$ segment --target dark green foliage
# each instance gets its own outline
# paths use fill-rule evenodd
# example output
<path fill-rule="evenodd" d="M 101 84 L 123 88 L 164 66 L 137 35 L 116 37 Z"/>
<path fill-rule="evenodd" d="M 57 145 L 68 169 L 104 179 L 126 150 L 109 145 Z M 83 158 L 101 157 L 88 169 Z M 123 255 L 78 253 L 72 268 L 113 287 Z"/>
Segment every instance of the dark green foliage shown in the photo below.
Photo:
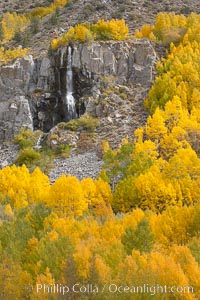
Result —
<path fill-rule="evenodd" d="M 152 162 L 149 158 L 145 153 L 136 153 L 134 144 L 130 142 L 121 146 L 118 152 L 116 152 L 110 149 L 105 153 L 103 157 L 104 161 L 103 169 L 106 173 L 107 177 L 109 178 L 109 182 L 113 185 L 113 188 L 118 181 L 122 179 L 127 178 L 131 176 L 138 175 L 145 172 L 145 171 L 149 169 L 152 164 Z"/>
<path fill-rule="evenodd" d="M 193 256 L 200 266 L 200 240 L 196 238 L 195 238 L 193 239 L 192 239 L 188 246 L 188 247 L 190 250 Z"/>
<path fill-rule="evenodd" d="M 200 208 L 197 208 L 197 209 L 194 214 L 191 224 L 188 230 L 188 232 L 190 236 L 194 236 L 199 237 L 200 235 Z"/>
<path fill-rule="evenodd" d="M 54 25 L 58 24 L 59 18 L 59 14 L 60 10 L 57 6 L 56 10 L 52 15 L 50 19 L 51 24 Z"/>
<path fill-rule="evenodd" d="M 56 155 L 58 155 L 64 158 L 66 158 L 70 156 L 71 150 L 70 146 L 67 144 L 61 144 L 61 146 L 60 144 L 56 150 Z"/>
<path fill-rule="evenodd" d="M 128 227 L 125 231 L 125 233 L 122 237 L 121 240 L 123 244 L 128 255 L 131 255 L 133 249 L 138 250 L 142 253 L 143 252 L 147 252 L 147 253 L 151 252 L 152 249 L 154 244 L 154 237 L 153 235 L 148 221 L 144 219 L 140 222 L 135 231 L 132 227 Z"/>
<path fill-rule="evenodd" d="M 16 32 L 13 39 L 18 43 L 22 43 L 23 41 L 23 34 L 20 32 Z"/>
<path fill-rule="evenodd" d="M 4 222 L 3 226 L 0 227 L 0 237 L 2 248 L 7 254 L 9 256 L 13 259 L 19 261 L 17 260 L 21 260 L 24 251 L 28 240 L 34 236 L 34 230 L 31 226 L 30 222 L 29 221 L 25 219 L 17 218 L 14 222 L 14 223 L 9 222 L 11 223 Z"/>
<path fill-rule="evenodd" d="M 51 212 L 51 209 L 47 207 L 46 207 L 44 203 L 40 203 L 33 207 L 33 208 L 30 214 L 29 215 L 29 220 L 32 226 L 35 230 L 37 232 L 44 230 L 44 225 L 43 223 L 45 218 L 48 217 Z"/>
<path fill-rule="evenodd" d="M 47 236 L 43 238 L 42 238 L 39 243 L 37 248 L 33 250 L 33 251 L 30 256 L 31 257 L 27 257 L 27 261 L 35 262 L 40 261 L 41 265 L 40 270 L 41 273 L 44 273 L 47 267 L 49 268 L 52 274 L 56 280 L 60 280 L 62 274 L 61 267 L 62 264 L 67 258 L 73 250 L 72 244 L 68 237 L 59 236 L 59 238 L 55 240 L 50 240 L 48 236 Z"/>
<path fill-rule="evenodd" d="M 40 29 L 40 21 L 38 17 L 34 17 L 31 19 L 31 23 L 30 27 L 31 29 L 31 33 L 34 34 L 38 33 Z"/>
<path fill-rule="evenodd" d="M 31 33 L 29 29 L 27 29 L 23 34 L 22 46 L 25 48 L 30 46 L 31 37 Z"/>

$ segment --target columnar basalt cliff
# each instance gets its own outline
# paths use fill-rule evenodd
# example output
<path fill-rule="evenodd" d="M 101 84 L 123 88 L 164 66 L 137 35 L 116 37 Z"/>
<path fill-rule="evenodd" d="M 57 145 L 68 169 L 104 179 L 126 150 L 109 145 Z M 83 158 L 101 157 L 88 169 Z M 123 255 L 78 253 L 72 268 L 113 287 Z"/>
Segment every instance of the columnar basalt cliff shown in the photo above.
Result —
<path fill-rule="evenodd" d="M 32 129 L 41 129 L 47 132 L 60 121 L 67 121 L 71 118 L 67 114 L 67 96 L 69 100 L 73 97 L 76 105 L 74 116 L 78 117 L 85 112 L 98 117 L 104 116 L 109 117 L 109 108 L 106 114 L 102 107 L 102 91 L 108 87 L 110 81 L 119 89 L 120 85 L 126 86 L 129 91 L 133 90 L 139 84 L 144 92 L 148 89 L 151 84 L 153 76 L 155 72 L 155 64 L 157 56 L 151 42 L 146 40 L 133 40 L 129 41 L 96 42 L 85 44 L 75 43 L 71 45 L 70 56 L 71 64 L 70 77 L 69 74 L 69 46 L 57 50 L 50 58 L 46 57 L 33 60 L 30 55 L 24 58 L 16 60 L 12 65 L 0 67 L 0 142 L 10 139 L 17 133 L 21 127 Z M 73 89 L 69 92 L 68 90 L 70 85 L 68 80 L 73 80 Z"/>

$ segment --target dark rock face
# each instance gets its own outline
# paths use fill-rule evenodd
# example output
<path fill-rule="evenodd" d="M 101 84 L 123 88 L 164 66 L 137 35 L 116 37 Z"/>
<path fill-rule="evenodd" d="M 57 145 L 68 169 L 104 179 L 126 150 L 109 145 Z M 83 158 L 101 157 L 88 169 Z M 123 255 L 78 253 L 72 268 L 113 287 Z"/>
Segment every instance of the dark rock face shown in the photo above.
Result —
<path fill-rule="evenodd" d="M 67 71 L 68 61 L 68 47 L 65 47 L 52 54 L 51 58 L 45 57 L 34 60 L 30 55 L 24 58 L 16 60 L 13 65 L 0 67 L 0 142 L 11 139 L 19 130 L 22 126 L 29 129 L 40 129 L 47 132 L 59 122 L 67 120 L 66 115 Z M 147 89 L 151 84 L 157 58 L 154 48 L 150 42 L 146 40 L 133 40 L 129 41 L 95 42 L 88 44 L 73 43 L 72 48 L 71 56 L 72 64 L 73 96 L 76 100 L 76 112 L 78 117 L 86 112 L 90 114 L 101 118 L 101 111 L 103 112 L 101 100 L 102 87 L 106 89 L 108 85 L 107 81 L 109 77 L 115 85 L 133 86 L 132 85 L 138 84 Z"/>

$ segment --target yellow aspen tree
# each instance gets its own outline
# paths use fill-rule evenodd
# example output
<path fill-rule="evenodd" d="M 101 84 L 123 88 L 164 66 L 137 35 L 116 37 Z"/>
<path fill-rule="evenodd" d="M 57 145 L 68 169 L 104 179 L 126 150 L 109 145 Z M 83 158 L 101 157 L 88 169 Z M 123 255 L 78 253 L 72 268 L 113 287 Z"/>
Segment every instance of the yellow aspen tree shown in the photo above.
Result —
<path fill-rule="evenodd" d="M 146 155 L 151 161 L 155 161 L 157 158 L 159 154 L 158 153 L 156 144 L 152 141 L 150 140 L 146 140 L 143 142 L 136 142 L 135 146 L 136 152 L 137 154 L 142 153 L 146 154 Z M 133 158 L 134 160 L 134 157 Z"/>
<path fill-rule="evenodd" d="M 58 7 L 64 7 L 66 5 L 67 1 L 68 0 L 54 0 L 54 4 Z"/>
<path fill-rule="evenodd" d="M 12 13 L 8 13 L 4 14 L 2 21 L 2 25 L 3 37 L 4 40 L 9 40 L 13 38 L 16 32 L 23 32 L 28 25 L 30 24 L 30 20 L 24 15 L 16 15 L 18 14 L 14 12 L 12 15 Z"/>
<path fill-rule="evenodd" d="M 164 122 L 163 114 L 160 109 L 156 109 L 156 110 L 152 117 L 150 116 L 147 121 L 146 129 L 146 133 L 150 139 L 154 141 L 157 145 L 158 144 L 161 138 L 167 133 L 167 129 Z"/>
<path fill-rule="evenodd" d="M 35 203 L 42 202 L 46 202 L 46 200 L 50 191 L 50 182 L 48 176 L 47 176 L 41 172 L 42 171 L 38 168 L 35 168 L 31 175 L 30 176 L 30 186 L 28 191 L 29 195 L 29 203 Z"/>
<path fill-rule="evenodd" d="M 122 221 L 123 225 L 123 230 L 128 227 L 130 226 L 131 227 L 135 230 L 138 224 L 144 217 L 144 211 L 143 211 L 140 209 L 135 209 L 130 212 L 131 213 L 125 214 L 125 215 Z"/>
<path fill-rule="evenodd" d="M 172 134 L 166 134 L 161 140 L 159 145 L 160 149 L 160 155 L 161 155 L 163 159 L 169 160 L 177 151 L 179 149 L 183 147 L 183 144 L 177 140 L 177 138 Z M 179 134 L 181 133 L 186 135 L 186 132 L 180 128 L 179 133 Z"/>
<path fill-rule="evenodd" d="M 89 277 L 91 262 L 92 254 L 88 246 L 89 245 L 84 244 L 84 242 L 81 243 L 76 245 L 75 251 L 73 255 L 75 261 L 77 266 L 77 271 L 81 279 L 86 279 Z"/>
<path fill-rule="evenodd" d="M 97 272 L 99 280 L 102 284 L 105 284 L 111 280 L 111 277 L 109 265 L 108 267 L 103 260 L 100 256 L 100 255 L 97 254 L 95 257 L 95 264 L 94 262 L 95 271 Z"/>
<path fill-rule="evenodd" d="M 115 213 L 117 212 L 121 212 L 125 213 L 136 207 L 140 204 L 140 201 L 138 201 L 136 188 L 135 183 L 135 177 L 133 176 L 129 176 L 129 177 L 122 180 L 118 183 L 115 189 L 113 196 L 112 206 Z"/>
<path fill-rule="evenodd" d="M 14 216 L 14 213 L 10 205 L 11 204 L 7 204 L 5 207 L 4 212 L 5 215 L 11 218 Z"/>
<path fill-rule="evenodd" d="M 32 295 L 31 293 L 32 298 L 35 298 L 39 300 L 47 300 L 49 299 L 49 295 L 48 290 L 43 288 L 44 286 L 49 287 L 53 286 L 55 284 L 55 280 L 52 275 L 49 268 L 46 268 L 45 273 L 43 274 L 37 274 L 36 283 L 40 284 L 42 285 L 38 287 L 42 287 L 39 291 L 39 293 L 36 289 L 36 286 L 34 289 Z M 53 294 L 51 294 L 52 300 L 55 300 L 56 298 L 57 297 Z"/>
<path fill-rule="evenodd" d="M 188 149 L 179 149 L 175 155 L 170 159 L 168 165 L 164 171 L 166 177 L 170 179 L 171 182 L 178 182 L 181 188 L 182 193 L 183 197 L 183 203 L 189 205 L 197 203 L 200 201 L 200 190 L 199 186 L 200 178 L 200 160 L 195 152 L 190 148 Z"/>
<path fill-rule="evenodd" d="M 163 31 L 168 28 L 170 28 L 171 24 L 169 14 L 165 13 L 159 13 L 156 18 L 156 20 L 154 26 L 154 31 L 153 31 L 156 37 L 160 40 L 162 40 L 163 36 Z"/>
<path fill-rule="evenodd" d="M 85 26 L 80 24 L 76 25 L 74 29 L 75 31 L 73 39 L 77 41 L 84 42 L 88 42 L 92 40 L 93 39 L 93 35 L 91 31 Z"/>
<path fill-rule="evenodd" d="M 94 207 L 94 211 L 96 215 L 101 216 L 112 215 L 112 210 L 111 206 L 112 200 L 112 192 L 109 184 L 101 179 L 100 177 L 99 179 L 94 181 L 94 183 L 96 188 L 96 192 L 92 202 L 91 203 L 91 207 L 92 205 Z"/>
<path fill-rule="evenodd" d="M 28 170 L 24 164 L 22 167 L 16 167 L 14 164 L 13 166 L 4 168 L 5 169 L 0 170 L 0 192 L 2 196 L 2 201 L 5 201 L 6 198 L 9 198 L 10 203 L 12 207 L 20 208 L 24 207 L 28 205 L 28 200 L 27 191 L 29 187 L 30 175 L 29 171 Z"/>
<path fill-rule="evenodd" d="M 96 194 L 96 186 L 93 179 L 91 178 L 86 178 L 81 181 L 81 185 L 85 199 L 87 200 L 88 205 L 92 207 L 93 204 L 95 203 L 96 199 L 95 200 Z"/>
<path fill-rule="evenodd" d="M 187 243 L 190 237 L 188 235 L 188 230 L 193 221 L 194 207 L 178 206 L 173 206 L 175 207 L 170 206 L 161 214 L 157 215 L 155 214 L 150 216 L 150 222 L 153 233 L 155 237 L 156 241 L 164 247 L 168 248 L 175 244 L 179 245 L 183 245 Z"/>
<path fill-rule="evenodd" d="M 142 174 L 135 179 L 135 185 L 136 189 L 137 197 L 139 201 L 139 206 L 144 209 L 149 208 L 153 211 L 161 211 L 167 207 L 169 205 L 176 205 L 177 201 L 176 196 L 176 192 L 172 184 L 168 181 L 164 179 L 158 167 L 159 166 L 153 166 L 144 174 Z"/>
<path fill-rule="evenodd" d="M 83 191 L 80 183 L 76 177 L 63 175 L 61 177 L 57 179 L 53 185 L 51 187 L 49 197 L 47 201 L 47 205 L 52 206 L 54 207 L 57 212 L 68 216 L 80 216 L 84 213 L 83 212 L 87 210 L 88 206 L 88 204 L 85 198 L 84 197 Z"/>
<path fill-rule="evenodd" d="M 0 273 L 0 278 L 1 298 L 4 299 L 15 300 L 28 299 L 30 296 L 30 291 L 26 290 L 25 287 L 33 284 L 32 278 L 28 272 L 23 270 L 21 266 L 18 262 L 13 261 L 7 256 L 4 255 L 2 262 L 1 260 Z"/>
<path fill-rule="evenodd" d="M 170 251 L 170 256 L 174 259 L 176 263 L 180 265 L 183 271 L 187 277 L 190 286 L 192 286 L 197 293 L 200 291 L 200 284 L 199 280 L 200 274 L 200 268 L 198 264 L 195 260 L 190 251 L 187 247 L 183 246 L 174 245 Z"/>
<path fill-rule="evenodd" d="M 184 118 L 188 116 L 188 114 L 185 109 L 183 109 L 180 98 L 178 96 L 174 96 L 171 101 L 170 101 L 166 103 L 164 113 L 163 111 L 165 121 L 169 130 L 171 131 L 174 126 L 178 126 L 179 124 L 180 119 Z"/>

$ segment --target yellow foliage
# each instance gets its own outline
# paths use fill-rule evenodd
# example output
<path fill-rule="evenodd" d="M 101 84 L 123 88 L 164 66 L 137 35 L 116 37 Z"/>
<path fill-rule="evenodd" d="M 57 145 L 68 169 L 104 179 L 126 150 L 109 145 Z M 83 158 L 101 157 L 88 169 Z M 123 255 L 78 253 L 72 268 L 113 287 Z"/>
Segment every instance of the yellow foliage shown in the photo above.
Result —
<path fill-rule="evenodd" d="M 167 133 L 167 129 L 165 125 L 163 115 L 162 117 L 162 112 L 158 109 L 156 109 L 155 114 L 154 112 L 153 116 L 148 118 L 146 128 L 146 132 L 149 138 L 156 142 L 157 143 L 159 143 L 160 139 Z"/>
<path fill-rule="evenodd" d="M 50 189 L 50 182 L 48 176 L 47 176 L 41 172 L 39 168 L 35 168 L 31 175 L 30 179 L 30 183 L 29 194 L 30 194 L 29 199 L 29 203 L 32 203 L 45 202 L 49 195 Z"/>
<path fill-rule="evenodd" d="M 10 205 L 11 204 L 7 204 L 5 207 L 4 212 L 5 215 L 9 217 L 13 217 L 14 214 L 12 209 Z"/>
<path fill-rule="evenodd" d="M 30 203 L 34 203 L 41 202 L 48 196 L 49 188 L 49 180 L 47 176 L 43 174 L 39 169 L 36 169 L 31 175 L 25 165 L 21 167 L 17 167 L 14 165 L 11 167 L 7 167 L 1 170 L 0 171 L 0 188 L 1 200 L 3 204 L 8 198 L 12 207 L 20 208 L 25 207 Z"/>
<path fill-rule="evenodd" d="M 53 231 L 48 232 L 48 236 L 50 241 L 53 241 L 58 240 L 58 234 L 55 230 L 51 230 Z"/>
<path fill-rule="evenodd" d="M 177 203 L 177 197 L 176 192 L 172 184 L 173 183 L 167 182 L 164 178 L 163 180 L 162 175 L 158 168 L 154 166 L 148 170 L 146 173 L 139 176 L 135 181 L 135 185 L 136 187 L 138 200 L 141 208 L 145 209 L 149 208 L 153 211 L 161 211 L 167 207 L 169 205 L 176 205 Z"/>
<path fill-rule="evenodd" d="M 194 289 L 196 291 L 200 291 L 200 284 L 199 280 L 200 274 L 200 269 L 197 262 L 195 260 L 190 251 L 187 247 L 174 245 L 176 246 L 173 246 L 170 252 L 171 252 L 171 258 L 172 256 L 176 263 L 180 265 L 183 271 L 186 275 L 190 284 Z"/>
<path fill-rule="evenodd" d="M 103 20 L 99 20 L 96 24 L 92 25 L 92 31 L 94 31 L 97 35 L 97 39 L 101 39 L 105 40 L 109 39 L 118 40 L 123 40 L 127 38 L 128 36 L 128 27 L 125 23 L 124 19 L 121 20 L 113 19 L 109 21 L 105 21 L 102 19 Z"/>
<path fill-rule="evenodd" d="M 198 108 L 199 104 L 199 86 L 200 78 L 199 74 L 200 69 L 199 64 L 200 42 L 199 37 L 200 19 L 198 15 L 190 16 L 187 18 L 194 18 L 193 22 L 188 22 L 187 24 L 185 17 L 172 14 L 169 15 L 165 14 L 160 14 L 157 22 L 154 27 L 154 32 L 158 38 L 169 44 L 171 43 L 170 47 L 170 51 L 167 57 L 157 64 L 157 68 L 159 75 L 156 79 L 155 83 L 150 90 L 148 97 L 145 102 L 145 105 L 149 108 L 151 112 L 154 112 L 157 106 L 164 108 L 165 104 L 175 96 L 179 97 L 183 106 L 191 112 L 194 107 Z M 176 47 L 171 41 L 177 44 Z M 165 20 L 167 19 L 169 23 Z"/>
<path fill-rule="evenodd" d="M 141 254 L 137 251 L 133 251 L 132 256 L 127 256 L 121 265 L 120 270 L 119 283 L 125 278 L 127 286 L 130 286 L 134 276 L 134 284 L 136 292 L 137 290 L 136 286 L 140 287 L 144 287 L 144 282 L 148 283 L 149 291 L 148 296 L 151 292 L 151 297 L 157 300 L 161 299 L 161 297 L 164 299 L 168 299 L 168 295 L 163 297 L 162 296 L 164 293 L 164 286 L 171 287 L 184 287 L 192 285 L 191 281 L 188 280 L 187 275 L 173 256 L 173 250 L 172 248 L 170 257 L 168 253 L 163 253 L 153 252 L 150 254 Z M 175 289 L 173 296 L 186 300 L 194 300 L 196 296 L 189 292 L 177 292 Z M 141 289 L 139 288 L 139 292 Z"/>
<path fill-rule="evenodd" d="M 23 57 L 27 55 L 29 50 L 25 48 L 24 49 L 19 47 L 17 48 L 5 50 L 3 47 L 0 47 L 0 65 L 9 63 L 10 62 L 18 58 Z"/>
<path fill-rule="evenodd" d="M 82 179 L 81 184 L 83 191 L 84 196 L 87 200 L 88 206 L 89 204 L 89 209 L 95 213 L 95 215 L 102 216 L 108 215 L 112 215 L 111 203 L 112 199 L 112 193 L 109 184 L 102 180 L 103 179 L 94 180 L 94 181 L 90 178 L 86 178 L 88 179 Z"/>
<path fill-rule="evenodd" d="M 87 200 L 84 196 L 83 190 L 82 189 L 81 184 L 76 177 L 62 175 L 59 179 L 58 178 L 52 186 L 51 186 L 49 195 L 47 201 L 47 205 L 54 207 L 57 212 L 69 216 L 80 216 L 84 213 L 83 212 L 87 210 L 88 206 Z"/>
<path fill-rule="evenodd" d="M 58 7 L 63 7 L 67 4 L 67 0 L 54 0 L 54 4 Z"/>
<path fill-rule="evenodd" d="M 92 178 L 86 178 L 81 181 L 81 185 L 85 199 L 87 199 L 87 202 L 90 207 L 91 204 L 91 207 L 93 203 L 95 203 L 96 199 L 95 201 L 96 193 L 96 187 L 94 181 L 93 182 Z"/>
<path fill-rule="evenodd" d="M 2 261 L 0 267 L 0 276 L 1 294 L 1 298 L 6 299 L 20 300 L 23 299 L 28 298 L 28 293 L 29 292 L 24 289 L 25 286 L 30 286 L 34 283 L 33 282 L 32 278 L 29 272 L 25 271 L 21 266 L 19 262 L 14 261 L 6 255 Z"/>
<path fill-rule="evenodd" d="M 128 26 L 126 25 L 124 20 L 117 20 L 113 19 L 109 21 L 100 20 L 95 24 L 91 25 L 86 23 L 87 24 L 79 24 L 74 27 L 70 27 L 70 28 L 67 33 L 65 33 L 60 37 L 58 39 L 54 39 L 51 43 L 51 50 L 55 50 L 59 47 L 61 47 L 69 44 L 70 41 L 74 41 L 87 42 L 93 40 L 107 40 L 111 39 L 116 40 L 122 40 L 127 38 L 128 36 Z"/>
<path fill-rule="evenodd" d="M 105 284 L 109 281 L 111 277 L 110 276 L 110 269 L 104 262 L 102 258 L 98 255 L 96 255 L 95 260 L 95 269 L 98 275 L 101 282 Z"/>
<path fill-rule="evenodd" d="M 103 141 L 102 144 L 102 151 L 104 155 L 110 148 L 108 141 Z"/>
<path fill-rule="evenodd" d="M 132 211 L 133 212 L 128 213 L 124 216 L 123 223 L 124 229 L 128 227 L 132 227 L 132 228 L 136 229 L 136 228 L 138 224 L 144 217 L 144 211 L 143 211 L 140 209 L 136 209 Z"/>
<path fill-rule="evenodd" d="M 148 24 L 146 24 L 142 26 L 141 30 L 140 32 L 137 28 L 134 34 L 134 37 L 137 38 L 148 38 L 152 40 L 155 40 L 155 36 L 153 32 L 152 31 L 152 27 Z"/>
<path fill-rule="evenodd" d="M 25 29 L 30 23 L 30 22 L 29 18 L 24 15 L 18 15 L 18 14 L 14 12 L 12 15 L 12 13 L 8 13 L 4 14 L 1 22 L 2 26 L 2 34 L 3 38 L 1 38 L 5 41 L 7 41 L 13 38 L 16 32 L 23 32 Z"/>
<path fill-rule="evenodd" d="M 172 183 L 174 182 L 178 182 L 181 188 L 183 200 L 182 199 L 183 203 L 188 205 L 196 203 L 200 203 L 200 184 L 199 186 L 200 180 L 200 160 L 195 152 L 191 149 L 179 149 L 175 155 L 171 159 L 170 157 L 169 163 L 164 172 L 168 178 L 170 178 Z"/>
<path fill-rule="evenodd" d="M 51 42 L 51 48 L 53 51 L 57 49 L 59 47 L 58 40 L 57 39 L 53 39 Z"/>
<path fill-rule="evenodd" d="M 88 278 L 89 273 L 90 271 L 90 267 L 92 255 L 91 251 L 90 251 L 88 246 L 83 243 L 79 243 L 81 244 L 77 244 L 74 255 L 73 255 L 75 262 L 76 262 L 79 276 L 84 279 Z"/>
<path fill-rule="evenodd" d="M 40 300 L 47 300 L 49 299 L 49 295 L 48 290 L 43 288 L 45 285 L 46 287 L 48 286 L 50 287 L 54 285 L 55 284 L 55 280 L 52 275 L 49 268 L 46 268 L 46 270 L 44 274 L 37 274 L 36 283 L 41 284 L 42 287 L 40 291 L 39 289 L 39 293 L 36 288 L 33 289 L 33 293 L 31 294 L 31 298 L 34 298 Z"/>
<path fill-rule="evenodd" d="M 150 219 L 151 227 L 156 240 L 158 242 L 164 246 L 169 247 L 175 244 L 180 245 L 187 244 L 189 237 L 187 233 L 189 227 L 192 222 L 192 217 L 194 213 L 194 207 L 168 207 L 162 214 L 156 215 L 152 215 Z"/>
<path fill-rule="evenodd" d="M 73 40 L 83 42 L 87 42 L 92 40 L 93 39 L 93 35 L 91 31 L 85 26 L 80 24 L 79 24 L 75 26 L 74 31 L 74 35 Z"/>
<path fill-rule="evenodd" d="M 155 161 L 159 155 L 158 153 L 156 144 L 153 141 L 149 140 L 145 140 L 144 142 L 142 141 L 140 142 L 138 141 L 135 146 L 137 154 L 138 153 L 145 153 L 147 156 L 148 157 L 153 161 Z M 133 158 L 134 160 L 134 157 Z"/>
<path fill-rule="evenodd" d="M 60 8 L 64 7 L 67 3 L 67 0 L 54 0 L 54 2 L 48 7 L 37 7 L 32 10 L 31 11 L 29 15 L 30 18 L 32 18 L 36 17 L 41 18 L 45 17 L 45 16 L 53 13 L 56 9 L 56 8 Z"/>

